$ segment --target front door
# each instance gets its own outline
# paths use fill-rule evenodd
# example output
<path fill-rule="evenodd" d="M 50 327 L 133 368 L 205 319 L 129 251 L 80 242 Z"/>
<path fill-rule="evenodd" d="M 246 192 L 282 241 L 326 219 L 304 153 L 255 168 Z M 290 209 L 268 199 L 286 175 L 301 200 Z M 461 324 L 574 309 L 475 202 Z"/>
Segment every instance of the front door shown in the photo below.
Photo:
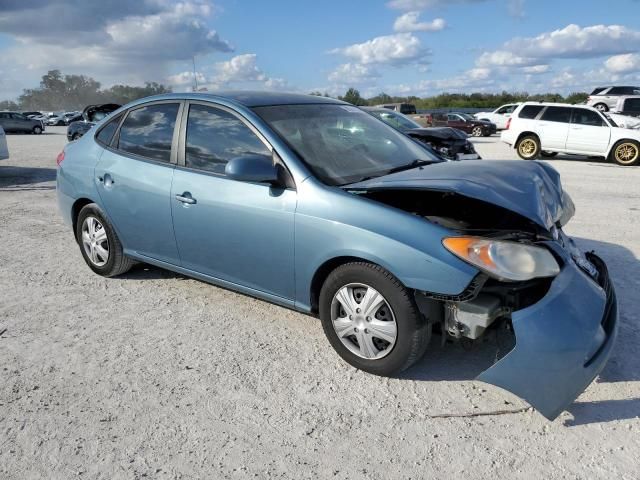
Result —
<path fill-rule="evenodd" d="M 573 113 L 572 122 L 570 126 L 567 141 L 566 148 L 571 151 L 592 154 L 604 154 L 607 152 L 610 139 L 610 128 L 600 114 L 594 111 L 580 108 L 574 108 Z"/>
<path fill-rule="evenodd" d="M 253 128 L 234 113 L 222 107 L 193 102 L 189 105 L 184 124 L 184 154 L 174 174 L 171 201 L 175 233 L 183 267 L 216 278 L 288 300 L 294 299 L 294 219 L 297 197 L 295 190 L 274 188 L 267 184 L 248 183 L 231 180 L 225 176 L 225 166 L 230 159 L 247 154 L 271 155 L 271 149 Z"/>
<path fill-rule="evenodd" d="M 172 153 L 172 148 L 175 126 L 180 104 L 175 102 L 147 104 L 129 111 L 110 147 L 105 149 L 95 169 L 95 181 L 106 212 L 113 221 L 125 250 L 176 265 L 180 264 L 172 223 L 170 194 L 175 165 L 171 160 L 176 157 L 176 152 Z M 119 117 L 111 121 L 118 122 Z M 107 129 L 108 123 L 101 131 Z"/>

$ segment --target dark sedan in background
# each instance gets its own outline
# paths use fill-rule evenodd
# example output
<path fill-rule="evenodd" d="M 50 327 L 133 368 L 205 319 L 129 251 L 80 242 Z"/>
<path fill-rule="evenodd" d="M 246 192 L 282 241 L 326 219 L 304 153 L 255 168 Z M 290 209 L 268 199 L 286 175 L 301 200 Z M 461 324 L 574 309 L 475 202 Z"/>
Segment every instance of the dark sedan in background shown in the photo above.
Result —
<path fill-rule="evenodd" d="M 388 124 L 388 125 L 410 137 L 415 139 L 427 145 L 433 150 L 435 154 L 446 160 L 482 159 L 477 153 L 473 145 L 468 139 L 467 134 L 459 130 L 449 127 L 424 127 L 412 119 L 400 113 L 385 108 L 369 107 L 362 107 L 366 112 Z"/>
<path fill-rule="evenodd" d="M 67 137 L 68 141 L 78 140 L 98 122 L 103 119 L 111 113 L 121 107 L 121 105 L 115 104 L 101 104 L 99 105 L 89 105 L 83 110 L 82 114 L 70 123 L 67 129 Z"/>
<path fill-rule="evenodd" d="M 433 126 L 446 126 L 455 128 L 476 137 L 489 136 L 497 132 L 497 128 L 495 124 L 487 121 L 479 120 L 470 115 L 463 113 L 437 113 L 433 115 Z"/>

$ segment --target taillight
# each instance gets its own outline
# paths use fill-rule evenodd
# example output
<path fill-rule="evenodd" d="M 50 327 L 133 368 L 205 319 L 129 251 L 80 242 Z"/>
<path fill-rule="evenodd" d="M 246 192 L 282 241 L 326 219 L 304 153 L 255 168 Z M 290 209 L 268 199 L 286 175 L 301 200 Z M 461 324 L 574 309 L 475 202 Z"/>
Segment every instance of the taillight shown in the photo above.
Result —
<path fill-rule="evenodd" d="M 506 125 L 506 130 L 509 130 L 511 124 L 512 118 L 509 118 Z"/>
<path fill-rule="evenodd" d="M 57 155 L 56 162 L 58 166 L 64 161 L 65 157 L 65 151 L 63 150 Z"/>

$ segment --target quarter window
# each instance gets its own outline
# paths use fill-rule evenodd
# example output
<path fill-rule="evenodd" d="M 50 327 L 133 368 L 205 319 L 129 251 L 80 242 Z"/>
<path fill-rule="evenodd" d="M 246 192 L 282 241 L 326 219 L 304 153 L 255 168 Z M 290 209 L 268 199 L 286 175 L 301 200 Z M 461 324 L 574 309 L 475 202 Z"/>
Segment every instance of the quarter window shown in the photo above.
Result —
<path fill-rule="evenodd" d="M 640 99 L 626 99 L 625 102 L 624 107 L 624 111 L 640 111 Z"/>
<path fill-rule="evenodd" d="M 571 118 L 571 109 L 563 107 L 548 107 L 542 115 L 541 120 L 546 121 L 564 123 L 569 123 Z"/>
<path fill-rule="evenodd" d="M 111 141 L 121 119 L 123 115 L 118 115 L 118 116 L 109 121 L 105 126 L 101 128 L 101 129 L 96 136 L 97 140 L 104 145 L 110 145 Z"/>
<path fill-rule="evenodd" d="M 189 109 L 186 134 L 186 142 L 185 163 L 187 167 L 200 169 L 220 174 L 224 174 L 226 163 L 233 158 L 249 154 L 272 155 L 267 147 L 246 124 L 234 115 L 223 110 L 217 108 L 196 104 L 192 104 Z"/>
<path fill-rule="evenodd" d="M 605 126 L 605 123 L 601 116 L 596 112 L 584 109 L 574 109 L 573 119 L 573 123 L 582 125 L 591 126 Z"/>
<path fill-rule="evenodd" d="M 137 155 L 164 162 L 170 162 L 171 150 L 173 135 L 179 104 L 174 103 L 168 104 L 156 104 L 131 110 L 125 119 L 120 129 L 118 145 L 118 149 Z"/>

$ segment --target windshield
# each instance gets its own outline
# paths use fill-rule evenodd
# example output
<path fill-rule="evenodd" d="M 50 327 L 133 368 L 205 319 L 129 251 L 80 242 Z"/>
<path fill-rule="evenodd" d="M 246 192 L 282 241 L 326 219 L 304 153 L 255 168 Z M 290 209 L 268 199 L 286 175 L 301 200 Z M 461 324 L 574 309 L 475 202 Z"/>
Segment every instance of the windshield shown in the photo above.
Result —
<path fill-rule="evenodd" d="M 289 144 L 318 178 L 325 183 L 332 185 L 344 185 L 365 179 L 384 175 L 403 167 L 421 162 L 441 162 L 416 142 L 356 107 L 348 105 L 326 104 L 306 104 L 254 107 L 254 111 Z"/>
<path fill-rule="evenodd" d="M 619 126 L 613 119 L 610 115 L 605 113 L 604 115 L 607 119 L 613 128 L 614 127 L 619 127 Z"/>
<path fill-rule="evenodd" d="M 401 131 L 411 130 L 417 128 L 422 128 L 422 126 L 404 115 L 392 111 L 384 110 L 368 110 L 367 112 L 391 126 Z"/>

